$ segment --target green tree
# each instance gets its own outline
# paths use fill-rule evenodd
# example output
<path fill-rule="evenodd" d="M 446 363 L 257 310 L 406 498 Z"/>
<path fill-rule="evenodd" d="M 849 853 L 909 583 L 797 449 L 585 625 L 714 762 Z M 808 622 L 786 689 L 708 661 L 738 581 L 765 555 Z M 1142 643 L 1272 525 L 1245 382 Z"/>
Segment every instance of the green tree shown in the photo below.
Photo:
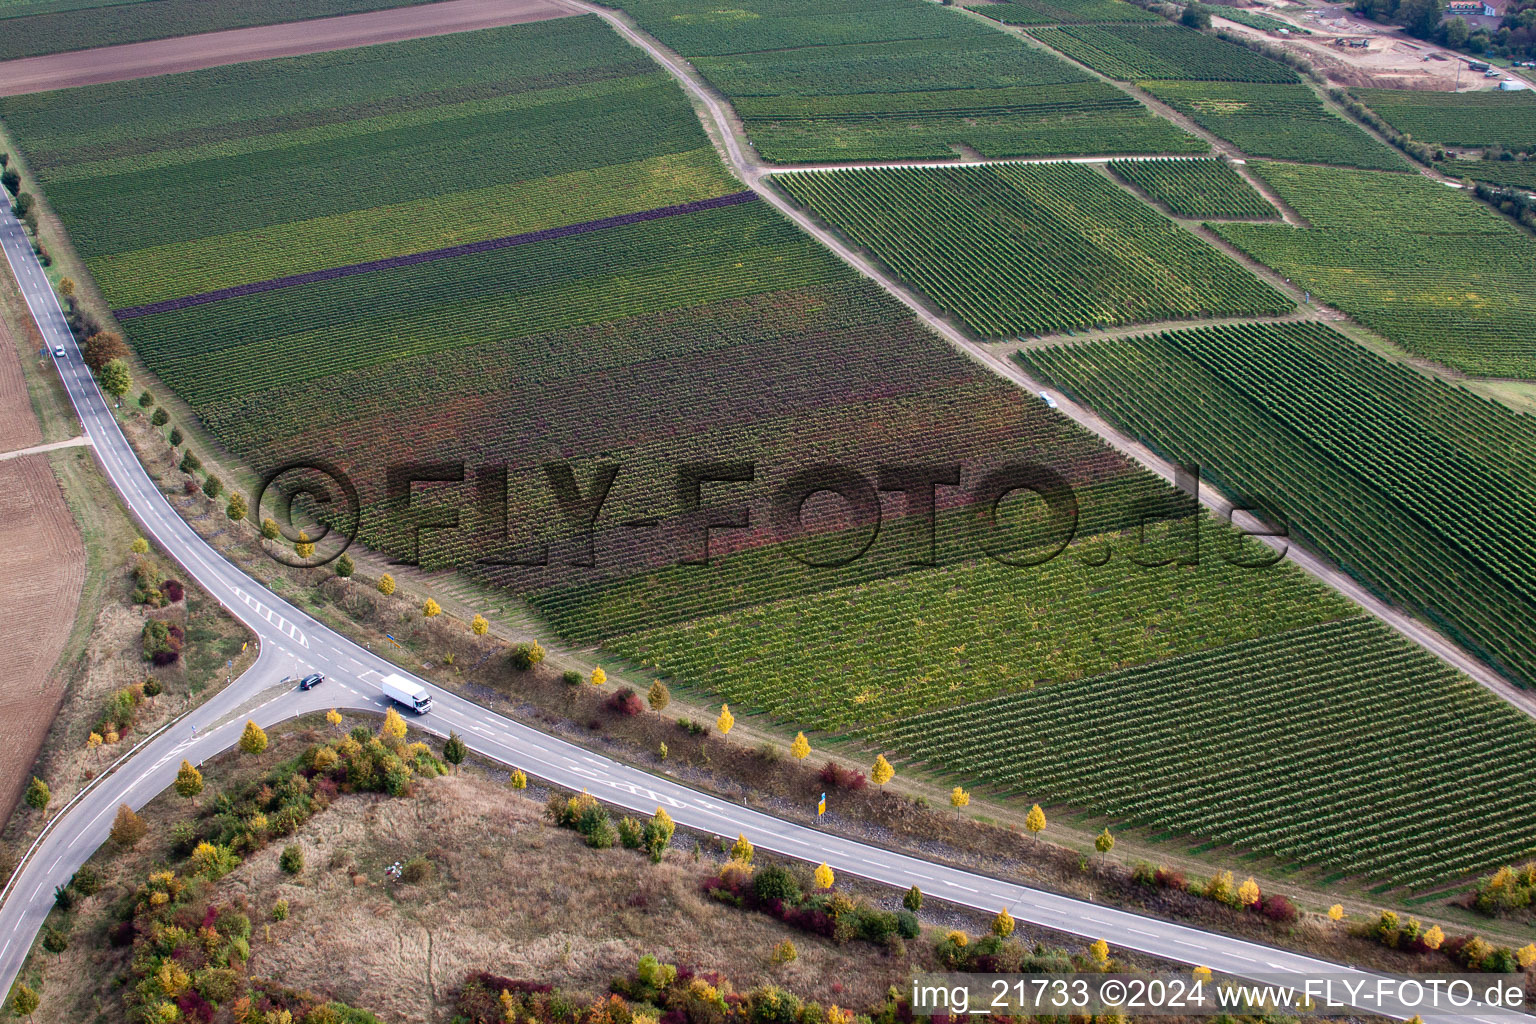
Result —
<path fill-rule="evenodd" d="M 205 786 L 202 773 L 187 760 L 183 760 L 174 783 L 174 787 L 177 793 L 184 798 L 191 799 L 199 795 Z"/>
<path fill-rule="evenodd" d="M 1438 27 L 1444 12 L 1444 0 L 1403 0 L 1398 6 L 1396 18 L 1410 35 L 1426 39 L 1431 38 Z"/>
<path fill-rule="evenodd" d="M 11 1014 L 17 1018 L 23 1018 L 30 1019 L 40 1005 L 40 999 L 37 993 L 23 982 L 18 982 L 12 992 L 11 997 Z"/>
<path fill-rule="evenodd" d="M 649 688 L 647 699 L 649 706 L 659 715 L 670 703 L 670 692 L 663 682 L 658 679 Z"/>
<path fill-rule="evenodd" d="M 350 578 L 355 571 L 355 561 L 348 555 L 344 553 L 336 559 L 335 571 L 337 576 L 343 578 Z"/>
<path fill-rule="evenodd" d="M 653 862 L 660 863 L 664 854 L 672 839 L 675 832 L 675 824 L 665 810 L 659 805 L 653 817 L 646 825 L 644 838 L 645 846 Z"/>
<path fill-rule="evenodd" d="M 110 394 L 115 398 L 120 399 L 129 391 L 132 385 L 131 377 L 126 363 L 121 359 L 113 359 L 106 363 L 100 371 L 100 382 L 103 390 Z"/>
<path fill-rule="evenodd" d="M 1211 26 L 1211 15 L 1208 9 L 1202 3 L 1190 2 L 1185 7 L 1180 17 L 1180 22 L 1187 27 L 1202 31 L 1209 30 Z"/>
<path fill-rule="evenodd" d="M 528 671 L 542 662 L 545 656 L 545 649 L 535 641 L 518 643 L 512 649 L 510 656 L 510 661 L 513 667 L 520 671 Z"/>
<path fill-rule="evenodd" d="M 907 892 L 903 899 L 903 905 L 905 909 L 915 914 L 920 911 L 923 901 L 923 895 L 918 886 L 914 884 Z"/>
<path fill-rule="evenodd" d="M 14 196 L 20 192 L 21 177 L 18 170 L 14 168 L 8 168 L 2 173 L 0 173 L 0 183 Z"/>
<path fill-rule="evenodd" d="M 242 521 L 248 513 L 246 501 L 240 492 L 235 491 L 231 493 L 226 510 L 227 517 L 233 521 Z"/>
<path fill-rule="evenodd" d="M 170 421 L 170 415 L 162 406 L 155 410 L 151 417 L 151 423 L 157 427 L 161 427 Z"/>
<path fill-rule="evenodd" d="M 190 448 L 185 450 L 182 460 L 179 462 L 179 468 L 182 473 L 190 475 L 203 467 L 200 460 Z"/>
<path fill-rule="evenodd" d="M 203 484 L 203 491 L 210 499 L 217 499 L 223 489 L 222 481 L 215 475 L 209 474 L 206 478 Z"/>
<path fill-rule="evenodd" d="M 168 436 L 168 441 L 172 447 L 176 447 L 180 446 L 184 440 L 184 436 L 179 427 L 173 427 Z"/>
<path fill-rule="evenodd" d="M 29 213 L 33 211 L 35 204 L 35 198 L 30 192 L 22 191 L 16 195 L 13 205 L 13 209 L 17 216 L 23 218 Z"/>
<path fill-rule="evenodd" d="M 138 398 L 138 403 L 141 408 L 148 408 L 154 404 L 154 399 L 152 393 L 145 389 Z"/>
<path fill-rule="evenodd" d="M 47 806 L 51 800 L 51 791 L 47 784 L 39 778 L 34 776 L 28 786 L 25 793 L 25 801 L 28 806 L 46 813 Z"/>
<path fill-rule="evenodd" d="M 268 747 L 268 739 L 264 731 L 252 720 L 248 720 L 239 741 L 239 748 L 247 754 L 258 755 Z"/>
<path fill-rule="evenodd" d="M 1462 18 L 1458 17 L 1450 20 L 1445 25 L 1445 45 L 1454 49 L 1461 49 L 1465 47 L 1470 34 L 1468 23 Z"/>
<path fill-rule="evenodd" d="M 279 866 L 282 871 L 290 875 L 299 875 L 304 869 L 304 859 L 302 849 L 296 845 L 286 845 L 279 857 Z"/>
<path fill-rule="evenodd" d="M 280 529 L 276 521 L 270 518 L 263 518 L 260 525 L 260 530 L 262 537 L 268 540 L 277 540 L 280 535 Z"/>
<path fill-rule="evenodd" d="M 450 730 L 450 735 L 443 748 L 443 759 L 457 768 L 465 759 L 467 752 L 467 746 L 457 732 Z"/>

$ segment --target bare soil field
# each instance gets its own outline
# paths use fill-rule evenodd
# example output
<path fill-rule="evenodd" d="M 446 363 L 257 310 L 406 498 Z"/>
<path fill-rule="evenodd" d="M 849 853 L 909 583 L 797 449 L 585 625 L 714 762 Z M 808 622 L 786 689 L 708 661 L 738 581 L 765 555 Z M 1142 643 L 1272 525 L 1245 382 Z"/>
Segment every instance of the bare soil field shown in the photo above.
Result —
<path fill-rule="evenodd" d="M 46 455 L 31 455 L 0 462 L 0 553 L 0 606 L 8 610 L 0 619 L 0 677 L 6 684 L 0 696 L 0 720 L 7 723 L 8 742 L 0 750 L 0 808 L 8 816 L 24 788 L 29 771 L 63 696 L 63 679 L 51 671 L 72 629 L 85 575 L 85 551 L 79 531 Z M 27 401 L 24 386 L 0 396 L 0 407 Z"/>
<path fill-rule="evenodd" d="M 449 0 L 419 6 L 232 30 L 55 54 L 0 63 L 0 95 L 13 95 L 194 70 L 227 64 L 341 49 L 571 16 L 580 12 L 555 0 Z"/>
<path fill-rule="evenodd" d="M 7 325 L 0 319 L 0 453 L 31 447 L 42 441 L 42 435 L 34 415 L 17 353 L 18 349 Z"/>
<path fill-rule="evenodd" d="M 1495 84 L 1468 70 L 1463 61 L 1434 44 L 1409 38 L 1394 26 L 1379 24 L 1352 14 L 1346 8 L 1322 7 L 1302 14 L 1291 8 L 1261 6 L 1253 10 L 1284 20 L 1315 33 L 1311 36 L 1295 36 L 1282 40 L 1261 31 L 1234 22 L 1222 21 L 1220 28 L 1287 49 L 1308 59 L 1331 83 L 1338 86 L 1453 91 L 1459 87 L 1462 92 L 1492 88 Z M 1364 49 L 1335 45 L 1335 38 L 1366 40 Z M 1211 12 L 1220 19 L 1220 7 Z"/>

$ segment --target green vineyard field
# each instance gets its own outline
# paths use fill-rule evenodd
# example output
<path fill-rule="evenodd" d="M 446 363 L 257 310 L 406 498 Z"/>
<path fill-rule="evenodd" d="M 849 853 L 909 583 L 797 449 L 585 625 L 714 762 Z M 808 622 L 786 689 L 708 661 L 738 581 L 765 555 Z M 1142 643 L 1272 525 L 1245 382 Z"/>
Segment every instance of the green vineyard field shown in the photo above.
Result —
<path fill-rule="evenodd" d="M 1212 5 L 1211 12 L 1213 16 L 1233 21 L 1254 28 L 1273 33 L 1283 30 L 1294 35 L 1313 35 L 1310 30 L 1299 28 L 1282 20 L 1258 13 L 1251 10 L 1224 5 Z"/>
<path fill-rule="evenodd" d="M 922 158 L 955 159 L 961 146 L 991 157 L 1103 152 L 1106 144 L 1116 153 L 1203 152 L 1201 142 L 1151 114 L 1131 98 L 1047 52 L 959 13 L 914 0 L 856 0 L 833 9 L 804 0 L 752 0 L 725 11 L 700 0 L 637 0 L 624 6 L 644 29 L 684 56 L 736 107 L 761 157 L 776 162 Z M 1096 0 L 1142 17 L 1146 13 L 1122 0 Z"/>
<path fill-rule="evenodd" d="M 1279 213 L 1233 169 L 1222 160 L 1172 160 L 1112 161 L 1108 166 L 1113 174 L 1165 205 L 1177 216 L 1195 218 L 1236 219 L 1278 219 Z"/>
<path fill-rule="evenodd" d="M 31 0 L 27 2 L 0 4 L 0 60 L 237 28 L 416 5 L 424 0 L 184 0 Z"/>
<path fill-rule="evenodd" d="M 975 168 L 821 172 L 778 176 L 775 181 L 786 193 L 868 250 L 979 336 L 994 337 L 1097 325 L 1249 313 L 1284 313 L 1292 303 L 1204 242 L 1178 228 L 1092 170 L 1072 163 Z"/>
<path fill-rule="evenodd" d="M 995 3 L 967 5 L 968 9 L 1008 25 L 1140 22 L 1151 22 L 1160 20 L 1157 15 L 1122 0 L 1000 0 Z"/>
<path fill-rule="evenodd" d="M 1069 56 L 1110 77 L 1127 81 L 1150 79 L 1287 83 L 1298 82 L 1297 74 L 1283 64 L 1232 43 L 1178 25 L 1113 25 L 1109 26 L 1069 26 L 1032 29 L 1029 33 L 1050 47 Z"/>
<path fill-rule="evenodd" d="M 1236 246 L 1410 351 L 1476 376 L 1536 378 L 1536 339 L 1529 327 L 1536 319 L 1536 239 L 1470 197 L 1428 179 L 1281 164 L 1252 165 L 1286 203 L 1313 225 L 1310 230 L 1243 224 L 1221 224 L 1216 230 Z"/>
<path fill-rule="evenodd" d="M 1353 89 L 1352 93 L 1398 131 L 1412 135 L 1416 141 L 1433 144 L 1466 147 L 1502 147 L 1515 151 L 1536 152 L 1536 93 L 1529 90 L 1508 92 L 1498 90 L 1455 93 L 1377 89 Z"/>
<path fill-rule="evenodd" d="M 1536 723 L 1418 650 L 1385 666 L 1379 659 L 1401 643 L 1386 626 L 1356 617 L 1138 668 L 1095 676 L 919 716 L 872 731 L 876 739 L 968 785 L 986 782 L 1031 801 L 1072 805 L 1157 833 L 1172 832 L 1406 886 L 1423 886 L 1521 860 L 1536 848 L 1536 811 L 1513 780 L 1526 779 L 1536 748 Z"/>
<path fill-rule="evenodd" d="M 1447 160 L 1436 166 L 1443 173 L 1456 178 L 1468 178 L 1500 185 L 1519 187 L 1536 191 L 1536 160 L 1484 160 Z"/>
<path fill-rule="evenodd" d="M 1020 353 L 1020 359 L 1034 371 L 1084 400 L 1170 458 L 1197 466 L 1235 495 L 1244 497 L 1379 593 L 1431 620 L 1525 686 L 1536 685 L 1536 541 L 1526 527 L 1536 515 L 1536 428 L 1529 418 L 1381 358 L 1319 324 L 1289 324 L 1216 328 Z"/>
<path fill-rule="evenodd" d="M 1166 81 L 1140 82 L 1147 91 L 1251 156 L 1387 170 L 1408 171 L 1404 158 L 1348 121 L 1330 112 L 1307 86 L 1232 82 L 1215 83 Z"/>

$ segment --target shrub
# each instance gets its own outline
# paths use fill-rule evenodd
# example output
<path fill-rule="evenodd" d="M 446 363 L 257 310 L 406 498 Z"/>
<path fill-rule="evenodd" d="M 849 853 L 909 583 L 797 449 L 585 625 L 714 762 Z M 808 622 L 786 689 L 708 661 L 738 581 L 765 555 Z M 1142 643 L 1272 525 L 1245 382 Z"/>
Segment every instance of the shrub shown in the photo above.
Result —
<path fill-rule="evenodd" d="M 1157 867 L 1145 861 L 1138 861 L 1133 866 L 1131 875 L 1133 883 L 1148 888 L 1154 887 L 1157 883 Z"/>
<path fill-rule="evenodd" d="M 1294 905 L 1283 895 L 1275 894 L 1264 898 L 1259 907 L 1262 913 L 1271 920 L 1280 923 L 1288 923 L 1297 919 L 1298 913 Z"/>
<path fill-rule="evenodd" d="M 791 940 L 786 939 L 775 945 L 771 960 L 776 964 L 783 964 L 791 962 L 797 959 L 799 953 Z"/>
<path fill-rule="evenodd" d="M 401 872 L 401 880 L 408 884 L 421 884 L 430 880 L 435 876 L 435 867 L 427 857 L 418 855 L 408 860 L 403 866 Z"/>
<path fill-rule="evenodd" d="M 141 640 L 144 659 L 158 666 L 173 664 L 180 658 L 184 634 L 180 626 L 170 624 L 158 619 L 146 620 L 141 636 Z"/>
<path fill-rule="evenodd" d="M 288 918 L 290 909 L 288 900 L 280 898 L 274 902 L 272 909 L 272 916 L 273 920 L 279 922 L 284 921 Z"/>
<path fill-rule="evenodd" d="M 828 761 L 819 772 L 819 780 L 830 788 L 853 790 L 859 790 L 864 788 L 866 784 L 866 778 L 863 772 L 846 768 L 832 761 Z"/>
<path fill-rule="evenodd" d="M 146 697 L 155 697 L 160 695 L 163 691 L 162 684 L 154 678 L 149 678 L 143 685 L 143 692 Z"/>
<path fill-rule="evenodd" d="M 798 879 L 790 869 L 784 866 L 775 864 L 765 867 L 758 872 L 753 880 L 753 894 L 760 905 L 769 905 L 776 901 L 788 906 L 798 903 L 802 895 L 802 890 Z"/>
<path fill-rule="evenodd" d="M 637 849 L 641 847 L 644 837 L 644 826 L 636 819 L 626 816 L 618 822 L 618 837 L 621 844 L 625 849 Z"/>
<path fill-rule="evenodd" d="M 161 584 L 160 589 L 168 602 L 173 603 L 180 602 L 184 596 L 184 587 L 178 580 L 172 579 L 167 579 Z"/>
<path fill-rule="evenodd" d="M 625 687 L 618 690 L 611 694 L 605 702 L 605 706 L 611 711 L 622 716 L 631 717 L 638 715 L 644 710 L 644 703 L 633 689 Z"/>
<path fill-rule="evenodd" d="M 583 680 L 581 673 L 576 670 L 567 670 L 562 673 L 562 681 L 566 684 L 572 686 L 578 686 L 582 684 Z"/>
<path fill-rule="evenodd" d="M 512 666 L 519 671 L 528 671 L 542 662 L 545 656 L 545 649 L 535 641 L 518 643 L 512 648 L 510 659 Z"/>
<path fill-rule="evenodd" d="M 68 936 L 66 932 L 58 928 L 50 927 L 45 930 L 42 945 L 48 952 L 61 953 L 68 948 Z"/>
<path fill-rule="evenodd" d="M 1185 890 L 1189 887 L 1181 870 L 1158 867 L 1155 872 L 1154 878 L 1157 885 L 1163 888 L 1181 890 Z"/>
<path fill-rule="evenodd" d="M 920 934 L 920 925 L 915 913 L 905 909 L 896 913 L 896 922 L 897 934 L 904 939 L 916 939 Z"/>
<path fill-rule="evenodd" d="M 279 865 L 282 871 L 290 875 L 298 875 L 303 871 L 304 865 L 303 853 L 300 847 L 296 845 L 287 845 L 283 850 L 279 858 Z"/>

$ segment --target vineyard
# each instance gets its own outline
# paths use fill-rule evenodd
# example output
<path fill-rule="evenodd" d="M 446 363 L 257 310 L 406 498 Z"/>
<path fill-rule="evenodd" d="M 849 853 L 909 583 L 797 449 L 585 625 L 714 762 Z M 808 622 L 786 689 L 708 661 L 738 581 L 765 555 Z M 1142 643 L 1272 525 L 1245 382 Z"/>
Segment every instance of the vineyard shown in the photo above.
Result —
<path fill-rule="evenodd" d="M 1160 20 L 1158 16 L 1122 0 L 1000 0 L 995 3 L 967 6 L 968 9 L 1008 25 L 1037 25 L 1059 23 L 1091 23 L 1148 22 Z"/>
<path fill-rule="evenodd" d="M 1536 343 L 1529 326 L 1536 318 L 1536 240 L 1469 196 L 1419 176 L 1406 177 L 1279 164 L 1262 164 L 1253 167 L 1313 227 L 1309 230 L 1244 224 L 1218 225 L 1219 233 L 1241 249 L 1412 352 L 1475 376 L 1536 378 Z"/>
<path fill-rule="evenodd" d="M 1163 204 L 1176 216 L 1207 219 L 1278 219 L 1278 212 L 1228 164 L 1220 160 L 1150 160 L 1146 161 L 1111 161 L 1108 166 L 1114 175 L 1144 192 L 1154 200 Z"/>
<path fill-rule="evenodd" d="M 1536 850 L 1536 808 L 1525 797 L 1536 747 L 1536 724 L 1420 650 L 1405 651 L 1402 640 L 1375 620 L 1358 617 L 1296 630 L 1148 666 L 1075 680 L 915 717 L 872 731 L 875 738 L 967 785 L 988 782 L 1028 801 L 1073 805 L 1158 834 L 1180 834 L 1401 885 L 1420 887 L 1518 861 Z"/>
<path fill-rule="evenodd" d="M 670 79 L 591 16 L 266 62 L 0 100 L 0 116 L 28 146 L 31 164 L 112 306 L 124 307 L 346 263 L 393 256 L 731 192 L 741 187 L 722 172 L 694 115 Z"/>
<path fill-rule="evenodd" d="M 1258 13 L 1252 10 L 1223 5 L 1213 5 L 1211 13 L 1215 17 L 1221 18 L 1264 31 L 1274 33 L 1283 30 L 1296 35 L 1313 35 L 1311 31 L 1296 26 L 1279 19 Z"/>
<path fill-rule="evenodd" d="M 24 0 L 0 5 L 0 60 L 237 28 L 359 12 L 410 6 L 423 0 L 245 0 Z"/>
<path fill-rule="evenodd" d="M 1536 190 L 1536 160 L 1497 160 L 1480 159 L 1476 160 L 1447 160 L 1437 165 L 1441 172 L 1456 178 L 1467 178 L 1502 185 L 1520 187 L 1530 190 Z"/>
<path fill-rule="evenodd" d="M 1154 81 L 1140 83 L 1147 91 L 1251 156 L 1342 165 L 1360 168 L 1407 171 L 1404 159 L 1348 121 L 1331 113 L 1306 85 Z"/>
<path fill-rule="evenodd" d="M 1293 307 L 1289 301 L 1204 242 L 1177 227 L 1088 167 L 1060 163 L 977 168 L 844 171 L 779 176 L 777 186 L 862 246 L 981 337 L 994 337 L 1098 325 L 1251 313 L 1282 313 Z"/>
<path fill-rule="evenodd" d="M 1354 95 L 1400 132 L 1412 135 L 1415 140 L 1432 144 L 1467 147 L 1502 147 L 1515 151 L 1536 151 L 1536 94 L 1529 90 L 1512 92 L 1490 91 L 1451 93 L 1372 89 L 1354 89 Z"/>
<path fill-rule="evenodd" d="M 1206 476 L 1247 499 L 1376 591 L 1426 617 L 1526 686 L 1536 684 L 1536 543 L 1527 527 L 1536 515 L 1536 430 L 1529 418 L 1383 359 L 1317 323 L 1216 328 L 1022 353 L 1019 358 L 1032 370 L 1084 400 L 1173 460 L 1201 466 Z"/>
<path fill-rule="evenodd" d="M 985 559 L 696 619 L 684 624 L 607 639 L 608 649 L 707 687 L 740 707 L 765 710 L 778 718 L 834 730 L 865 723 L 897 720 L 938 707 L 1073 679 L 1344 616 L 1349 610 L 1341 598 L 1321 598 L 1314 583 L 1288 565 L 1261 572 L 1210 560 L 1198 566 L 1142 567 L 1120 555 L 1095 568 L 1082 555 L 1095 547 L 1091 542 L 1039 567 L 1020 568 Z M 1145 609 L 1155 608 L 1156 629 L 1149 629 Z"/>
<path fill-rule="evenodd" d="M 722 11 L 702 0 L 637 0 L 624 6 L 642 27 L 688 59 L 735 106 L 761 156 L 771 161 L 832 161 L 852 159 L 956 158 L 958 145 L 991 157 L 1103 152 L 1107 142 L 1118 153 L 1204 151 L 1201 142 L 1151 114 L 1135 100 L 1047 52 L 960 14 L 914 0 L 854 0 L 833 10 L 809 0 L 751 0 L 744 6 Z M 1121 0 L 1089 0 L 1142 17 L 1152 16 Z"/>
<path fill-rule="evenodd" d="M 1069 26 L 1032 29 L 1030 34 L 1052 48 L 1112 78 L 1128 81 L 1151 79 L 1284 83 L 1296 83 L 1299 76 L 1285 65 L 1230 42 L 1177 25 Z"/>

